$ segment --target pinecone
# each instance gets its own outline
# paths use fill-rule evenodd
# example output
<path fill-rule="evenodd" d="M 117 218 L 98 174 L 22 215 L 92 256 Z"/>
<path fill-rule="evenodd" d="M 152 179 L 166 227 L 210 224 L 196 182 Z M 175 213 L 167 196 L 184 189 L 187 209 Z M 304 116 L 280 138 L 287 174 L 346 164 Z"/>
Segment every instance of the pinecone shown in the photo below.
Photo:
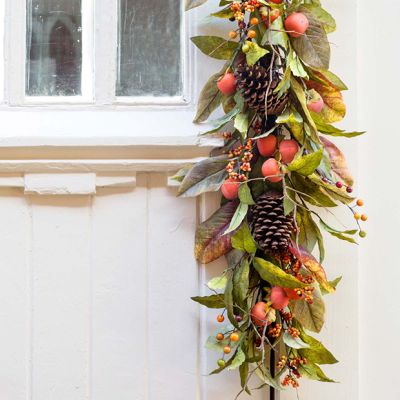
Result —
<path fill-rule="evenodd" d="M 282 194 L 276 191 L 269 191 L 258 198 L 256 204 L 251 208 L 250 219 L 250 225 L 252 233 L 262 250 L 274 254 L 281 254 L 285 252 L 289 245 L 294 226 L 293 217 L 284 215 L 283 198 Z"/>
<path fill-rule="evenodd" d="M 274 93 L 275 88 L 277 87 L 280 81 L 280 76 L 275 72 L 272 73 L 272 81 L 270 71 L 261 65 L 249 66 L 246 64 L 240 64 L 235 71 L 235 75 L 238 89 L 242 91 L 245 101 L 250 108 L 256 110 L 263 115 L 280 115 L 284 110 L 288 101 L 288 94 L 287 92 L 278 99 L 278 93 Z"/>

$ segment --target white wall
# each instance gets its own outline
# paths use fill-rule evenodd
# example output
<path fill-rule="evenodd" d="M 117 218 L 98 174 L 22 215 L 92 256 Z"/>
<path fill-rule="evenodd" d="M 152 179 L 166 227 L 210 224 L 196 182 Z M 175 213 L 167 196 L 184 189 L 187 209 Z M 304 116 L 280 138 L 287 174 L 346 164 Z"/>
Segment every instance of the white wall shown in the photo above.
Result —
<path fill-rule="evenodd" d="M 400 75 L 399 38 L 398 34 L 400 13 L 400 3 L 392 0 L 384 0 L 378 3 L 368 0 L 363 0 L 359 2 L 358 51 L 359 61 L 358 68 L 359 90 L 358 95 L 359 127 L 370 131 L 359 150 L 360 183 L 364 193 L 370 217 L 368 238 L 359 251 L 360 327 L 360 399 L 364 400 L 400 398 L 400 390 L 397 365 L 400 354 L 398 343 L 400 324 L 398 292 L 400 280 L 398 230 L 400 219 L 400 191 L 397 177 L 400 139 L 397 118 L 399 114 L 399 103 L 397 94 L 400 88 Z"/>

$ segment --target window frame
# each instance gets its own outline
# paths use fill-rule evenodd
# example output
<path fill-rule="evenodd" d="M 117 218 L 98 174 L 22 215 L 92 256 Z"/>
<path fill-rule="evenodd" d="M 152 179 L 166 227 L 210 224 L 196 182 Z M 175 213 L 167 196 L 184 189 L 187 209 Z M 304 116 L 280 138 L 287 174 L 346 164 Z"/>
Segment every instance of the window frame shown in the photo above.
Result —
<path fill-rule="evenodd" d="M 116 96 L 117 69 L 118 27 L 118 0 L 82 0 L 82 38 L 83 42 L 82 55 L 82 96 L 29 96 L 25 94 L 26 70 L 26 20 L 27 0 L 6 0 L 6 16 L 4 29 L 5 57 L 5 67 L 3 73 L 5 83 L 3 103 L 13 106 L 26 107 L 50 107 L 55 109 L 98 108 L 126 109 L 138 107 L 156 107 L 161 109 L 175 107 L 187 107 L 193 99 L 193 86 L 190 78 L 193 74 L 193 50 L 188 39 L 191 35 L 191 21 L 194 16 L 184 12 L 184 1 L 181 5 L 181 35 L 182 95 L 167 97 Z M 14 21 L 24 21 L 18 24 Z M 114 57 L 109 56 L 114 53 Z"/>

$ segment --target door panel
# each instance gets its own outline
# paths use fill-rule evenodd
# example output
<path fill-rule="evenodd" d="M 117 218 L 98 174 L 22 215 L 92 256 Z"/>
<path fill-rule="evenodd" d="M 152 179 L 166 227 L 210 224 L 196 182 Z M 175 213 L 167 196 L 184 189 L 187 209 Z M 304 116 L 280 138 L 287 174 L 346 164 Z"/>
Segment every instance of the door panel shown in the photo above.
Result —
<path fill-rule="evenodd" d="M 216 399 L 227 396 L 234 397 L 240 390 L 236 373 L 209 377 L 205 376 L 215 368 L 217 356 L 205 350 L 203 346 L 207 336 L 216 329 L 216 311 L 207 312 L 189 299 L 205 290 L 205 284 L 210 276 L 219 273 L 224 264 L 219 262 L 207 267 L 198 266 L 193 256 L 194 229 L 198 221 L 212 212 L 217 204 L 216 196 L 200 199 L 176 199 L 176 188 L 167 187 L 167 174 L 163 173 L 138 174 L 135 189 L 100 188 L 95 196 L 25 196 L 18 190 L 0 192 L 0 214 L 3 224 L 0 246 L 2 253 L 0 318 L 1 332 L 0 395 L 6 400 L 22 400 L 28 398 L 39 400 L 101 400 L 118 399 L 159 400 Z M 253 399 L 267 399 L 266 394 L 259 392 Z"/>

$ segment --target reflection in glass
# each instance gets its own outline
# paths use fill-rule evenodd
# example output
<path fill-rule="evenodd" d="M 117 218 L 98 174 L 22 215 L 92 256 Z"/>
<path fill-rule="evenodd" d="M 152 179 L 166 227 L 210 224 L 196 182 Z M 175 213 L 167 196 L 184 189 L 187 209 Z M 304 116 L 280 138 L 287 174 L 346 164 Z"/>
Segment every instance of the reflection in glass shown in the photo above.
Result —
<path fill-rule="evenodd" d="M 138 1 L 134 0 L 119 0 L 119 36 L 117 96 L 177 96 L 182 94 L 181 35 L 181 10 L 182 0 L 169 0 L 165 1 L 155 0 Z"/>
<path fill-rule="evenodd" d="M 26 72 L 26 94 L 32 96 L 70 96 L 81 95 L 82 44 L 82 23 L 81 0 L 27 0 L 27 49 Z"/>

